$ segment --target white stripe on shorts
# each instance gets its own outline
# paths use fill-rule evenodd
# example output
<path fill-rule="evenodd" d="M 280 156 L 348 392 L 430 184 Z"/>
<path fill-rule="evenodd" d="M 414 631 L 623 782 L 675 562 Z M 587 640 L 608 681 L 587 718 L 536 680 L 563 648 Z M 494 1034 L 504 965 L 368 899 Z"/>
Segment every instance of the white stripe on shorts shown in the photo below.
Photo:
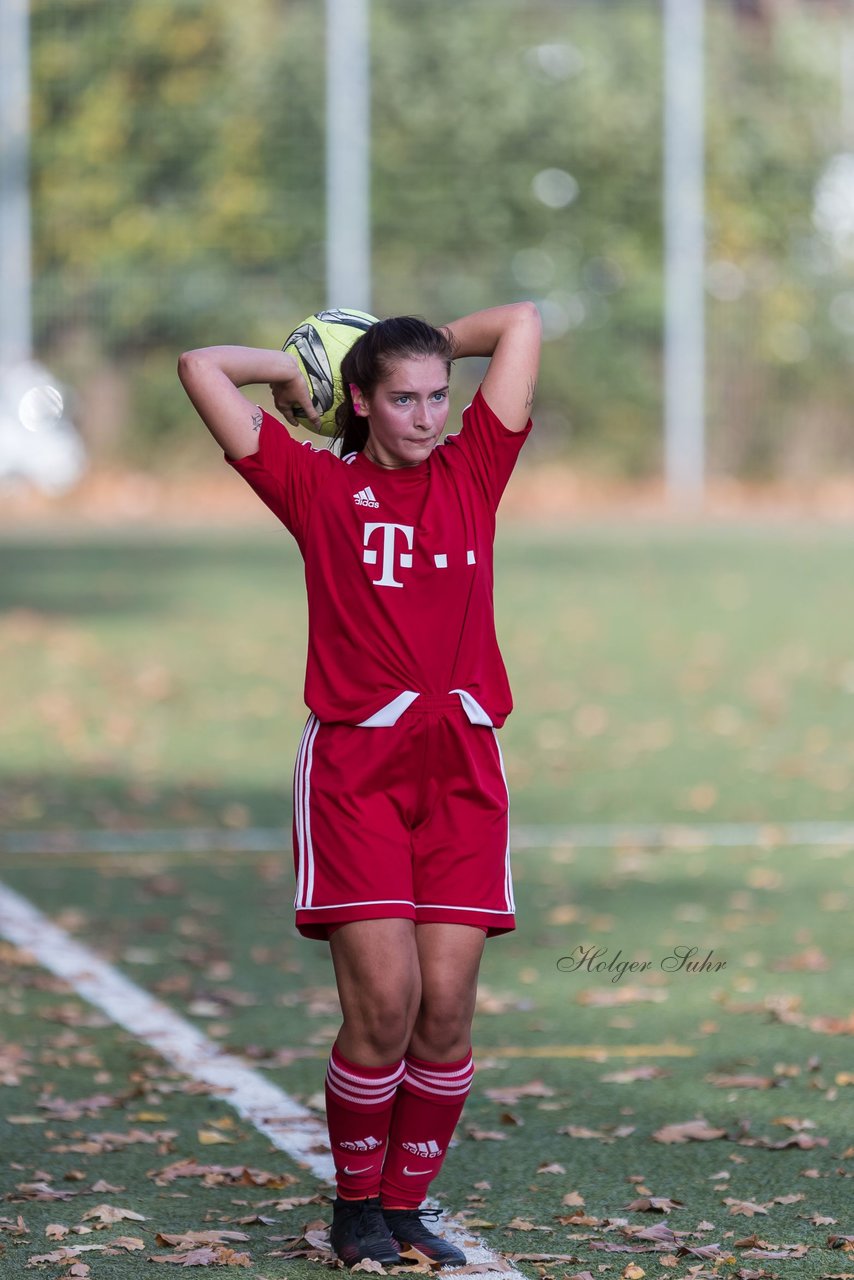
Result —
<path fill-rule="evenodd" d="M 314 884 L 314 861 L 311 837 L 309 800 L 310 792 L 310 783 L 309 779 L 313 753 L 313 744 L 321 723 L 313 713 L 309 717 L 303 732 L 297 757 L 294 782 L 294 810 L 296 817 L 296 824 L 298 863 L 297 884 L 294 902 L 295 907 L 310 903 Z"/>
<path fill-rule="evenodd" d="M 510 856 L 510 819 L 509 814 L 510 802 L 509 789 L 504 765 L 503 756 L 498 738 L 497 731 L 494 726 L 492 730 L 498 753 L 498 757 L 507 795 L 507 839 L 505 855 L 505 898 L 509 911 L 515 912 L 515 904 L 513 890 Z"/>

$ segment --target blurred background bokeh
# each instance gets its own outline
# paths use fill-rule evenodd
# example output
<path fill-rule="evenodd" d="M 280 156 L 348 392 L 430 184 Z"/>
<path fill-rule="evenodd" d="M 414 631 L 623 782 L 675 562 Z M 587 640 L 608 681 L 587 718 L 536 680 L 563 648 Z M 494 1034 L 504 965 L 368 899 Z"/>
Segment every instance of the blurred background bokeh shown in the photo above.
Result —
<path fill-rule="evenodd" d="M 322 304 L 359 305 L 353 298 L 328 298 L 325 270 L 325 6 L 316 0 L 125 0 L 33 0 L 30 6 L 33 353 L 63 386 L 92 471 L 189 477 L 219 472 L 221 461 L 182 395 L 174 370 L 181 349 L 218 343 L 278 346 L 295 323 Z M 558 464 L 592 478 L 655 482 L 662 470 L 664 5 L 654 0 L 372 0 L 370 7 L 372 308 L 377 315 L 414 310 L 437 323 L 480 307 L 532 296 L 542 308 L 546 340 L 534 435 L 523 462 L 526 469 Z M 705 256 L 707 481 L 815 486 L 854 470 L 854 436 L 849 425 L 854 309 L 854 11 L 849 0 L 707 0 L 705 8 Z M 21 488 L 7 460 L 4 494 Z"/>

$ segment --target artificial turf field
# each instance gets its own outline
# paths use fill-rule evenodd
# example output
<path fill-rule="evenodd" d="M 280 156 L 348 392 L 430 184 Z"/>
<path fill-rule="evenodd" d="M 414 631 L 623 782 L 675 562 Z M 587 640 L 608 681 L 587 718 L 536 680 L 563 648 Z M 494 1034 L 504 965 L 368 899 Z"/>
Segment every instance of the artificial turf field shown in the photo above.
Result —
<path fill-rule="evenodd" d="M 502 528 L 496 551 L 496 617 L 517 707 L 501 734 L 515 826 L 525 830 L 514 859 L 518 931 L 486 945 L 474 1042 L 479 1073 L 435 1194 L 499 1255 L 554 1255 L 516 1264 L 526 1275 L 661 1276 L 854 1276 L 854 771 L 853 530 L 838 528 L 601 527 Z M 328 949 L 294 934 L 290 849 L 209 850 L 163 835 L 147 853 L 96 848 L 92 832 L 217 828 L 233 836 L 289 826 L 291 765 L 301 729 L 305 623 L 301 563 L 287 534 L 254 530 L 120 530 L 5 536 L 0 551 L 0 800 L 4 827 L 0 879 L 122 972 L 312 1109 L 322 1105 L 323 1063 L 338 1026 Z M 234 1230 L 217 1257 L 256 1277 L 304 1279 L 323 1262 L 291 1257 L 307 1225 L 329 1216 L 322 1185 L 216 1099 L 195 1087 L 14 947 L 0 942 L 0 1275 L 171 1276 L 180 1251 L 157 1234 Z M 780 823 L 852 823 L 851 843 L 790 844 Z M 665 844 L 610 835 L 606 824 L 668 824 Z M 638 1227 L 677 1233 L 665 1250 L 622 1252 Z M 715 1138 L 663 1143 L 654 1134 L 702 1117 Z M 227 1170 L 171 1180 L 166 1171 L 183 1158 Z M 64 1246 L 95 1245 L 75 1259 L 25 1265 Z M 737 844 L 719 842 L 724 822 L 755 832 Z M 694 972 L 667 957 L 696 946 Z M 109 1220 L 101 1204 L 144 1216 Z M 660 1208 L 626 1208 L 644 1195 Z M 592 967 L 624 960 L 636 971 Z"/>

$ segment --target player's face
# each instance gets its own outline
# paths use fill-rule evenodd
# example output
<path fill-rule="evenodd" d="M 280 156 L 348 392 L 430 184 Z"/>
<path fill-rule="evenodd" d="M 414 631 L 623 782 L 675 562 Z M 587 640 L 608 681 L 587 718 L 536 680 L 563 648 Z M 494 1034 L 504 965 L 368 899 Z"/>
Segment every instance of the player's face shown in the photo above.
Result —
<path fill-rule="evenodd" d="M 409 358 L 399 361 L 392 369 L 388 378 L 377 385 L 367 402 L 369 429 L 367 445 L 368 456 L 387 466 L 413 466 L 426 459 L 440 437 L 446 423 L 449 409 L 447 365 L 439 356 Z"/>

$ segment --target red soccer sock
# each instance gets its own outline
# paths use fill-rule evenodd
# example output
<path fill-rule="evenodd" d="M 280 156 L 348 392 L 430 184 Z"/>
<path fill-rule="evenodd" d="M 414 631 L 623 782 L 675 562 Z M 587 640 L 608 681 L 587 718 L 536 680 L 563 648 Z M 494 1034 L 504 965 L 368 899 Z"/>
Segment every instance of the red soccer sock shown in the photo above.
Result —
<path fill-rule="evenodd" d="M 470 1049 L 464 1058 L 450 1063 L 430 1063 L 407 1054 L 404 1060 L 406 1073 L 396 1097 L 389 1135 L 388 1151 L 382 1173 L 380 1193 L 384 1208 L 418 1208 L 426 1195 L 429 1184 L 438 1173 L 470 1089 L 474 1071 Z"/>
<path fill-rule="evenodd" d="M 335 1164 L 338 1193 L 342 1199 L 359 1199 L 378 1195 L 383 1162 L 396 1092 L 404 1074 L 403 1060 L 380 1068 L 353 1064 L 338 1051 L 337 1044 L 332 1049 L 327 1070 L 325 1089 L 327 1118 L 331 1148 Z"/>

